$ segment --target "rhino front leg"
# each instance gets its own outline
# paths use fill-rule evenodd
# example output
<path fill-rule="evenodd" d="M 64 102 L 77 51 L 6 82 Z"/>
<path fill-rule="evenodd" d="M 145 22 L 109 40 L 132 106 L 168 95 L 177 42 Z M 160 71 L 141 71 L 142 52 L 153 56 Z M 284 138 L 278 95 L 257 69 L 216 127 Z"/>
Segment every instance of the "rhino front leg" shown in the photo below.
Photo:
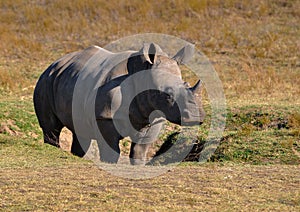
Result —
<path fill-rule="evenodd" d="M 111 139 L 103 141 L 97 141 L 99 149 L 100 156 L 100 160 L 103 162 L 110 163 L 117 163 L 119 159 L 120 155 L 119 140 Z"/>
<path fill-rule="evenodd" d="M 78 138 L 76 134 L 73 131 L 73 140 L 71 148 L 71 153 L 79 157 L 83 157 L 85 155 L 89 148 L 91 141 L 90 143 L 90 139 L 88 139 Z"/>
<path fill-rule="evenodd" d="M 146 127 L 142 129 L 138 133 L 133 136 L 131 136 L 132 141 L 130 153 L 130 161 L 132 165 L 144 165 L 147 161 L 147 155 L 149 148 L 154 141 L 156 141 L 160 131 L 163 127 L 164 119 L 159 118 L 154 120 L 154 124 L 152 123 L 151 127 Z"/>
<path fill-rule="evenodd" d="M 119 142 L 122 138 L 115 128 L 112 120 L 98 120 L 97 123 L 99 129 L 101 133 L 101 137 L 97 139 L 98 146 L 100 155 L 100 159 L 102 162 L 111 163 L 117 163 L 119 159 L 120 155 L 120 151 Z"/>
<path fill-rule="evenodd" d="M 151 145 L 150 143 L 144 144 L 140 144 L 132 142 L 131 144 L 130 157 L 130 163 L 133 165 L 145 165 L 145 164 L 147 161 L 147 155 L 149 148 Z"/>

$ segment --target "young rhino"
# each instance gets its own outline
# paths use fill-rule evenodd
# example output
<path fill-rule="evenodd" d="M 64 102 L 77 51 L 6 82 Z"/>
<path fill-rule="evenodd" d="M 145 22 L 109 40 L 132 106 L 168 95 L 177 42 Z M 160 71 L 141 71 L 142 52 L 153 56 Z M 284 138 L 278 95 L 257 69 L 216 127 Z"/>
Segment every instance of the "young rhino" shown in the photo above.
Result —
<path fill-rule="evenodd" d="M 188 87 L 186 83 L 181 80 L 181 73 L 178 64 L 185 63 L 193 55 L 193 47 L 189 45 L 183 48 L 172 58 L 168 57 L 156 43 L 145 44 L 139 52 L 129 51 L 118 53 L 113 53 L 99 47 L 93 46 L 82 51 L 69 54 L 58 60 L 48 67 L 38 81 L 34 93 L 34 103 L 36 114 L 44 135 L 44 142 L 59 147 L 59 137 L 61 129 L 65 126 L 73 132 L 73 139 L 71 152 L 78 156 L 83 157 L 89 147 L 91 139 L 97 139 L 101 161 L 111 163 L 117 163 L 120 154 L 119 141 L 129 135 L 132 141 L 130 156 L 132 164 L 144 164 L 149 146 L 155 141 L 165 119 L 179 125 L 197 125 L 202 124 L 205 114 L 201 104 L 200 89 L 200 81 L 193 87 Z"/>

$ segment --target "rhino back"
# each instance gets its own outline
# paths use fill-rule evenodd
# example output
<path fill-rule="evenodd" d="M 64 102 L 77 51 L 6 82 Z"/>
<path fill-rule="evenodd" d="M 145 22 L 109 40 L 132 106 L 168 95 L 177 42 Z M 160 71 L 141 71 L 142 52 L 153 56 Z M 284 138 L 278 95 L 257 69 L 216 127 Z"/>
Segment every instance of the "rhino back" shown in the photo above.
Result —
<path fill-rule="evenodd" d="M 34 95 L 35 101 L 43 101 L 44 106 L 50 107 L 53 112 L 65 126 L 74 131 L 72 116 L 72 106 L 74 91 L 76 88 L 76 84 L 79 84 L 78 89 L 83 89 L 84 93 L 81 98 L 79 108 L 83 110 L 87 109 L 86 106 L 90 104 L 92 98 L 89 94 L 92 87 L 85 87 L 85 81 L 92 78 L 93 83 L 98 87 L 121 75 L 127 74 L 126 63 L 127 65 L 127 58 L 133 53 L 129 52 L 126 52 L 115 54 L 96 46 L 93 46 L 81 51 L 68 54 L 51 64 L 41 76 L 36 86 Z"/>

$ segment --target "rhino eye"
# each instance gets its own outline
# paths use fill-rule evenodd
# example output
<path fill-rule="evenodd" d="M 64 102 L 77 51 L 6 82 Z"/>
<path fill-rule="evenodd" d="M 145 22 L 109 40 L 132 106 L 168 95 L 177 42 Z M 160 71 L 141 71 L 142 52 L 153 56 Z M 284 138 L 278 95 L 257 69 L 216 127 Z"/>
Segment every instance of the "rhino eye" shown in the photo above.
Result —
<path fill-rule="evenodd" d="M 188 88 L 191 87 L 189 83 L 190 82 L 184 82 L 184 86 Z"/>

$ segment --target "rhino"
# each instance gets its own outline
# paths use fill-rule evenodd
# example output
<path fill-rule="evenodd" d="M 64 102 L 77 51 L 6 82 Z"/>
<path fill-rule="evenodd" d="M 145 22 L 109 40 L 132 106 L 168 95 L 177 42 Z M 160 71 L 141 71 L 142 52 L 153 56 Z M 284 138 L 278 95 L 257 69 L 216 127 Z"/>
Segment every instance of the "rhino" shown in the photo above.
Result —
<path fill-rule="evenodd" d="M 203 122 L 205 115 L 201 102 L 201 80 L 191 87 L 182 80 L 181 71 L 179 65 L 184 64 L 193 56 L 194 49 L 193 45 L 186 45 L 171 58 L 163 51 L 160 46 L 154 43 L 145 43 L 139 51 L 127 51 L 114 53 L 97 46 L 92 46 L 80 51 L 67 54 L 50 65 L 41 75 L 36 85 L 33 96 L 34 106 L 38 121 L 43 133 L 44 143 L 59 147 L 59 136 L 63 127 L 67 127 L 72 132 L 73 136 L 71 151 L 76 156 L 83 157 L 89 148 L 92 139 L 97 140 L 101 161 L 109 163 L 117 163 L 120 156 L 119 141 L 128 135 L 132 141 L 130 152 L 130 161 L 132 165 L 145 164 L 148 150 L 151 144 L 156 140 L 165 120 L 169 121 L 178 125 L 199 125 Z"/>

